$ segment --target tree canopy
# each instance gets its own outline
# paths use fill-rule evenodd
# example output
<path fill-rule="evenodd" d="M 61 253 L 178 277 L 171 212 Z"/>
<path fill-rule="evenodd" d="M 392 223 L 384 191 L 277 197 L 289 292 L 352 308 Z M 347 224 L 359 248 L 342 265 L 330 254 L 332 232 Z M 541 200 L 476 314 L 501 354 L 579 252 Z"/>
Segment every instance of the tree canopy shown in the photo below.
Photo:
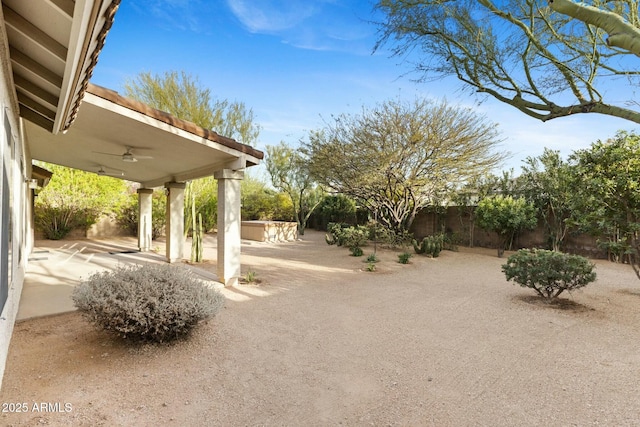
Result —
<path fill-rule="evenodd" d="M 198 79 L 184 72 L 169 71 L 162 74 L 154 74 L 146 72 L 140 73 L 137 77 L 126 82 L 124 88 L 126 96 L 141 101 L 152 107 L 171 114 L 181 119 L 190 121 L 201 127 L 212 130 L 223 136 L 235 139 L 245 144 L 251 145 L 255 143 L 258 137 L 260 129 L 254 121 L 253 111 L 246 108 L 245 104 L 241 102 L 216 99 L 211 95 L 210 89 L 202 87 Z"/>
<path fill-rule="evenodd" d="M 499 164 L 504 156 L 493 151 L 500 141 L 495 125 L 470 110 L 450 106 L 445 102 L 433 103 L 426 100 L 417 100 L 413 102 L 389 101 L 370 109 L 363 108 L 361 115 L 338 115 L 323 128 L 310 133 L 303 147 L 309 157 L 309 168 L 314 178 L 328 188 L 356 199 L 359 204 L 377 215 L 382 224 L 400 233 L 409 229 L 418 210 L 426 206 L 436 204 L 444 198 L 447 192 L 460 183 L 487 172 Z"/>
<path fill-rule="evenodd" d="M 528 157 L 522 167 L 522 173 L 518 179 L 521 194 L 536 207 L 539 215 L 544 221 L 551 247 L 555 251 L 560 251 L 562 243 L 570 228 L 570 224 L 567 220 L 571 214 L 572 206 L 575 194 L 572 188 L 572 170 L 570 165 L 561 159 L 559 151 L 550 150 L 545 148 L 543 154 L 538 157 Z"/>
<path fill-rule="evenodd" d="M 267 146 L 267 153 L 265 164 L 273 185 L 277 189 L 287 194 L 291 200 L 299 233 L 303 236 L 309 217 L 322 201 L 323 191 L 316 184 L 312 178 L 308 166 L 307 168 L 308 159 L 298 151 L 283 142 L 275 146 Z"/>
<path fill-rule="evenodd" d="M 570 156 L 570 161 L 576 165 L 573 188 L 574 196 L 574 208 L 572 212 L 572 220 L 579 228 L 600 238 L 600 242 L 613 254 L 630 263 L 640 279 L 640 136 L 620 131 L 615 137 L 603 142 L 599 140 L 588 149 L 578 150 Z"/>
<path fill-rule="evenodd" d="M 516 108 L 529 116 L 544 121 L 580 113 L 597 113 L 618 117 L 640 123 L 640 111 L 631 107 L 638 104 L 635 100 L 605 101 L 603 84 L 619 78 L 624 85 L 638 85 L 640 74 L 637 57 L 640 53 L 640 25 L 637 0 L 592 0 L 581 2 L 570 0 L 454 0 L 379 0 L 375 7 L 385 15 L 385 20 L 379 23 L 381 34 L 376 48 L 393 42 L 392 53 L 402 57 L 415 49 L 423 54 L 415 65 L 420 80 L 450 76 L 454 76 L 464 83 L 464 87 L 493 97 Z"/>

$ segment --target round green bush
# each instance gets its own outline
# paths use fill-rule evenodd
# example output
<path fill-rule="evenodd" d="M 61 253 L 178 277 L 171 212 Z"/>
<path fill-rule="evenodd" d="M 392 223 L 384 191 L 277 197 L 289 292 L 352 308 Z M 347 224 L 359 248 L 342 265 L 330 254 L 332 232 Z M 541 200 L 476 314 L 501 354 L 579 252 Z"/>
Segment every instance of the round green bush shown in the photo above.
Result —
<path fill-rule="evenodd" d="M 224 303 L 224 296 L 194 276 L 187 268 L 164 264 L 146 264 L 119 267 L 115 270 L 96 273 L 90 276 L 88 280 L 75 288 L 72 295 L 73 302 L 80 312 L 91 322 L 107 330 L 115 332 L 125 338 L 140 341 L 166 342 L 185 335 L 202 320 L 217 313 Z"/>
<path fill-rule="evenodd" d="M 506 276 L 507 280 L 512 280 L 522 286 L 533 289 L 541 296 L 548 299 L 557 298 L 565 289 L 569 291 L 583 287 L 596 280 L 596 274 L 593 270 L 595 266 L 584 257 L 546 250 L 532 249 L 522 249 L 509 257 L 506 264 L 501 267 Z"/>

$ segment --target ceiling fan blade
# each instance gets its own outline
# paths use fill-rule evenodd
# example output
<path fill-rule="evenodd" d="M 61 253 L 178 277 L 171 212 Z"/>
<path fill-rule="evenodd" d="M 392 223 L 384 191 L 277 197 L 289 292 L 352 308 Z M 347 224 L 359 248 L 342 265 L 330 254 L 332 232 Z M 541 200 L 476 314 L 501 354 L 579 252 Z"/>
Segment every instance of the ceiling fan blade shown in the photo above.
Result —
<path fill-rule="evenodd" d="M 102 152 L 93 151 L 93 153 L 107 155 L 119 157 L 122 157 L 122 154 L 117 154 Z"/>
<path fill-rule="evenodd" d="M 106 171 L 104 166 L 100 166 L 99 170 L 96 173 L 101 176 L 105 176 L 120 177 L 125 175 L 124 171 L 116 169 L 110 168 L 106 168 Z"/>

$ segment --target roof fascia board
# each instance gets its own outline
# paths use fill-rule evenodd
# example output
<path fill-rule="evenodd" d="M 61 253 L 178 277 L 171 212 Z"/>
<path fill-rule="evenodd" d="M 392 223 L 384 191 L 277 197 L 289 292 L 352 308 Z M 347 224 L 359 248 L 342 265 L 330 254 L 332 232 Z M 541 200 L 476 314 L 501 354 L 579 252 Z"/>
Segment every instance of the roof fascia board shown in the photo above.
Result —
<path fill-rule="evenodd" d="M 92 50 L 91 45 L 95 34 L 99 31 L 98 26 L 105 20 L 101 16 L 105 8 L 112 1 L 106 0 L 76 0 L 74 10 L 65 70 L 58 105 L 58 114 L 55 120 L 52 133 L 56 134 L 64 128 L 67 122 L 76 97 L 82 89 L 83 75 Z"/>
<path fill-rule="evenodd" d="M 19 116 L 19 106 L 17 94 L 14 88 L 13 74 L 8 37 L 6 30 L 2 7 L 0 7 L 0 59 L 1 57 L 0 65 L 4 81 L 1 83 L 6 85 L 7 91 L 12 112 L 14 113 L 11 116 Z"/>

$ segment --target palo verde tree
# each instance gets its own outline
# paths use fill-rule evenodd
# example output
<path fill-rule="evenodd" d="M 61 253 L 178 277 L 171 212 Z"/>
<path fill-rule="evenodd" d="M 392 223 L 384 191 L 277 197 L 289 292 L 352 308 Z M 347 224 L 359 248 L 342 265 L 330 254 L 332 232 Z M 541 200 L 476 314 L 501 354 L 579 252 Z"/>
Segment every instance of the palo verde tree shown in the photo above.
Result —
<path fill-rule="evenodd" d="M 278 146 L 266 146 L 267 152 L 265 164 L 274 187 L 288 195 L 292 203 L 299 234 L 304 235 L 307 221 L 313 212 L 323 199 L 323 190 L 317 186 L 310 174 L 307 160 L 304 154 L 281 142 Z"/>
<path fill-rule="evenodd" d="M 640 136 L 634 133 L 620 132 L 614 137 L 604 142 L 600 141 L 593 143 L 589 149 L 578 150 L 568 158 L 575 166 L 574 183 L 572 187 L 575 196 L 572 214 L 572 220 L 580 229 L 598 237 L 611 253 L 630 263 L 640 279 Z"/>
<path fill-rule="evenodd" d="M 254 115 L 252 109 L 247 109 L 244 103 L 235 101 L 231 102 L 225 99 L 217 99 L 212 96 L 211 90 L 202 86 L 197 78 L 183 72 L 170 71 L 163 74 L 141 73 L 134 79 L 128 80 L 123 87 L 126 96 L 144 103 L 152 107 L 171 114 L 178 118 L 192 122 L 201 127 L 212 130 L 217 133 L 226 137 L 233 138 L 244 144 L 251 145 L 257 141 L 260 129 L 254 120 Z"/>
<path fill-rule="evenodd" d="M 543 154 L 538 157 L 528 157 L 522 167 L 522 173 L 518 179 L 521 195 L 536 207 L 539 217 L 544 221 L 551 248 L 555 251 L 560 251 L 562 243 L 570 228 L 569 218 L 571 214 L 572 202 L 575 196 L 571 187 L 572 179 L 572 170 L 570 165 L 561 159 L 559 151 L 550 150 L 545 148 Z"/>
<path fill-rule="evenodd" d="M 597 113 L 618 117 L 640 123 L 640 111 L 629 106 L 639 104 L 633 100 L 605 101 L 602 85 L 617 78 L 629 86 L 637 85 L 640 80 L 638 56 L 640 52 L 640 25 L 637 0 L 505 0 L 501 1 L 481 0 L 379 0 L 375 8 L 386 16 L 379 26 L 381 33 L 376 49 L 393 41 L 392 54 L 402 57 L 410 51 L 419 50 L 425 55 L 414 65 L 422 80 L 455 75 L 470 90 L 491 96 L 534 118 L 545 121 L 578 113 Z"/>
<path fill-rule="evenodd" d="M 304 149 L 309 154 L 309 166 L 314 177 L 322 184 L 334 191 L 351 197 L 372 213 L 376 213 L 381 224 L 400 234 L 408 230 L 419 210 L 444 199 L 444 195 L 460 183 L 487 172 L 498 164 L 504 157 L 493 150 L 500 141 L 495 125 L 470 110 L 451 106 L 445 102 L 433 103 L 426 100 L 416 100 L 412 102 L 389 101 L 368 109 L 364 108 L 359 115 L 340 115 L 322 129 L 310 133 Z"/>

